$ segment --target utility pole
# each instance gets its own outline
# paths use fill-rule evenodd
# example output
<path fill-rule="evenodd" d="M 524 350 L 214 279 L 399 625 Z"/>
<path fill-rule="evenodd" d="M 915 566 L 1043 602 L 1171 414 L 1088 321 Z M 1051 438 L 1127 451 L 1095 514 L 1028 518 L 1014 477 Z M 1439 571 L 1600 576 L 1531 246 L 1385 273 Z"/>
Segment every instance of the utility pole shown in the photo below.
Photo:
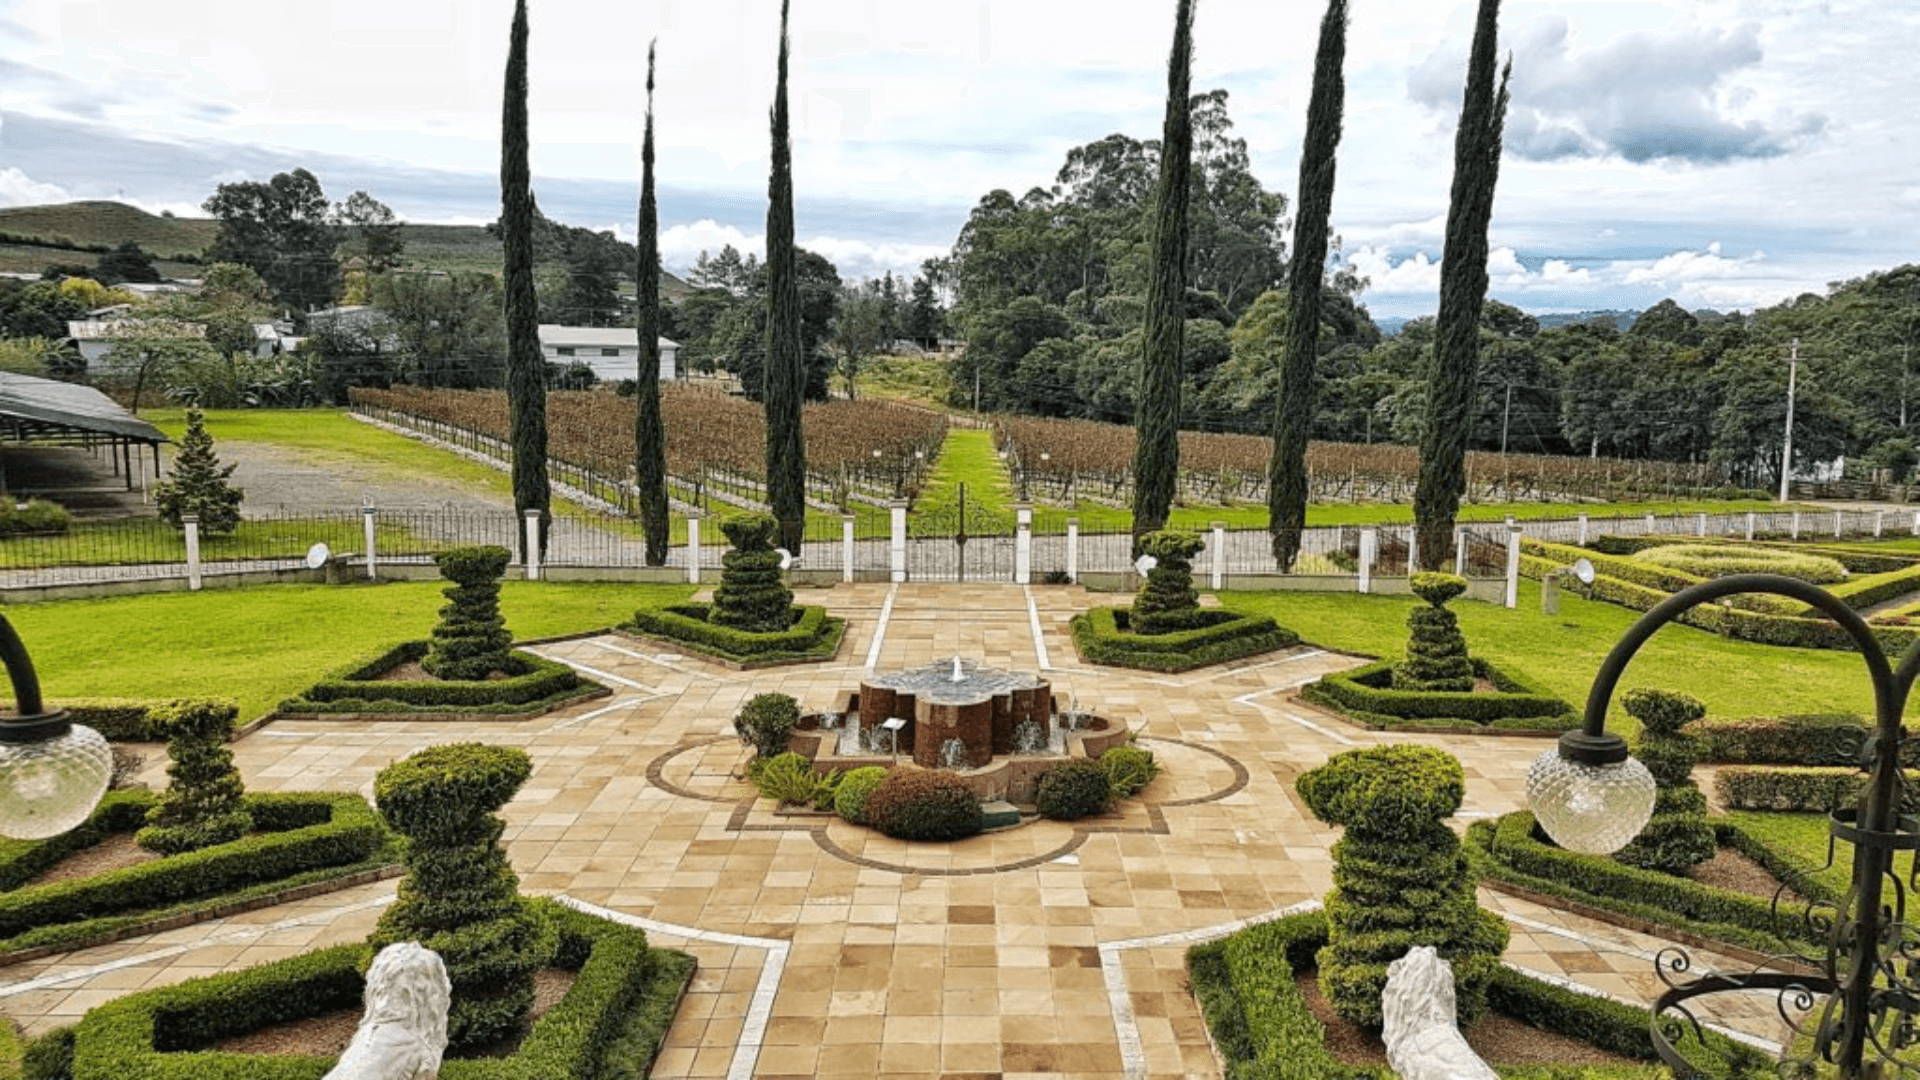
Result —
<path fill-rule="evenodd" d="M 1782 504 L 1788 501 L 1791 466 L 1792 435 L 1797 372 L 1797 358 L 1798 340 L 1796 336 L 1791 342 L 1789 380 L 1783 448 L 1783 458 L 1779 494 L 1779 500 Z"/>
<path fill-rule="evenodd" d="M 1505 399 L 1505 405 L 1503 415 L 1502 434 L 1500 451 L 1503 456 L 1507 454 L 1513 384 L 1509 381 L 1506 386 Z"/>

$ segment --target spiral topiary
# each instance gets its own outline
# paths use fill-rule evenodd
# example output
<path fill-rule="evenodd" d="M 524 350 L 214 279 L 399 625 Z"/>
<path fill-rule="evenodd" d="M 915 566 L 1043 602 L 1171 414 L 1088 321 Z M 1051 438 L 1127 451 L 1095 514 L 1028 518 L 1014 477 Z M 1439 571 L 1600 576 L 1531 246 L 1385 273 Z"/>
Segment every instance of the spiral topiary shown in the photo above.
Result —
<path fill-rule="evenodd" d="M 1706 816 L 1706 799 L 1691 777 L 1692 768 L 1706 750 L 1703 738 L 1683 732 L 1684 726 L 1704 716 L 1706 708 L 1699 700 L 1685 693 L 1637 687 L 1623 695 L 1623 706 L 1644 728 L 1633 752 L 1653 776 L 1657 787 L 1653 816 L 1641 833 L 1614 857 L 1621 863 L 1685 877 L 1693 866 L 1712 858 L 1718 852 L 1718 840 Z"/>
<path fill-rule="evenodd" d="M 1471 691 L 1474 684 L 1474 672 L 1465 640 L 1458 627 L 1456 615 L 1444 605 L 1465 591 L 1468 582 L 1455 575 L 1436 572 L 1415 573 L 1410 580 L 1411 589 L 1429 606 L 1413 608 L 1408 617 L 1410 636 L 1404 661 L 1392 670 L 1392 687 L 1396 690 L 1421 691 Z"/>
<path fill-rule="evenodd" d="M 1104 811 L 1111 802 L 1111 785 L 1107 773 L 1098 762 L 1087 759 L 1077 759 L 1051 766 L 1039 778 L 1036 790 L 1036 806 L 1041 816 L 1056 820 L 1075 820 Z"/>
<path fill-rule="evenodd" d="M 834 810 L 843 820 L 856 825 L 870 824 L 867 811 L 868 802 L 872 794 L 886 778 L 888 770 L 879 766 L 863 766 L 848 772 L 839 785 L 834 798 Z"/>
<path fill-rule="evenodd" d="M 437 678 L 451 680 L 480 680 L 508 668 L 511 639 L 499 610 L 499 580 L 512 556 L 507 548 L 495 545 L 456 547 L 437 554 L 434 560 L 443 578 L 455 583 L 442 593 L 450 602 L 439 610 L 440 621 L 432 630 L 429 651 L 420 661 L 422 669 Z"/>
<path fill-rule="evenodd" d="M 983 825 L 983 811 L 979 798 L 965 782 L 951 772 L 902 767 L 891 770 L 867 798 L 865 812 L 871 826 L 896 839 L 926 841 L 959 839 L 979 833 Z"/>
<path fill-rule="evenodd" d="M 1317 819 L 1346 829 L 1334 848 L 1334 888 L 1325 901 L 1331 936 L 1318 955 L 1321 988 L 1342 1016 L 1373 1029 L 1382 1025 L 1381 996 L 1388 964 L 1415 946 L 1432 945 L 1453 965 L 1460 1025 L 1468 1025 L 1484 1011 L 1487 989 L 1509 937 L 1503 920 L 1478 908 L 1466 858 L 1458 836 L 1443 822 L 1461 806 L 1465 778 L 1458 759 L 1433 748 L 1390 744 L 1345 752 L 1298 778 L 1297 789 Z"/>
<path fill-rule="evenodd" d="M 493 813 L 511 799 L 532 772 L 530 758 L 519 749 L 478 744 L 457 744 L 430 748 L 387 767 L 376 777 L 375 800 L 382 817 L 409 840 L 406 852 L 407 875 L 369 940 L 375 950 L 399 941 L 414 941 L 442 955 L 452 984 L 453 1000 L 448 1022 L 449 1051 L 456 1052 L 496 1041 L 523 1028 L 534 997 L 534 974 L 552 955 L 552 929 L 518 893 L 518 881 L 499 842 L 505 823 Z"/>
<path fill-rule="evenodd" d="M 722 574 L 707 615 L 709 623 L 752 632 L 778 632 L 791 626 L 793 594 L 781 579 L 780 554 L 772 547 L 779 525 L 770 514 L 754 512 L 731 515 L 722 519 L 719 527 L 733 548 L 722 557 Z"/>
<path fill-rule="evenodd" d="M 226 740 L 239 710 L 234 702 L 215 700 L 181 700 L 155 709 L 151 715 L 153 725 L 167 735 L 169 785 L 157 804 L 146 813 L 147 825 L 136 833 L 135 840 L 142 847 L 165 855 L 177 854 L 236 840 L 253 829 L 252 817 L 243 807 L 244 785 Z"/>
<path fill-rule="evenodd" d="M 1147 572 L 1146 579 L 1131 608 L 1127 627 L 1134 633 L 1152 635 L 1192 628 L 1199 612 L 1198 595 L 1193 587 L 1191 559 L 1204 548 L 1204 542 L 1197 534 L 1172 530 L 1164 530 L 1146 534 L 1140 541 L 1141 553 L 1155 557 L 1156 565 Z"/>

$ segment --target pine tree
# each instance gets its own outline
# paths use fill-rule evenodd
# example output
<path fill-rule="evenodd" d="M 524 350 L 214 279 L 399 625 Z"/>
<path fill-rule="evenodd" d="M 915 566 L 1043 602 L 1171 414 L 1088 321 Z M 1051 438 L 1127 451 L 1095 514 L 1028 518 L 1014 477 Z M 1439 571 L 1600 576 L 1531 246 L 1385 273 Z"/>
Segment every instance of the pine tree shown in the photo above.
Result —
<path fill-rule="evenodd" d="M 1136 424 L 1137 437 L 1134 464 L 1133 532 L 1137 548 L 1140 538 L 1165 526 L 1174 496 L 1179 456 L 1178 434 L 1185 315 L 1187 216 L 1191 162 L 1190 79 L 1193 0 L 1178 0 L 1174 40 L 1169 62 L 1168 85 L 1153 237 L 1154 269 L 1148 283 Z"/>
<path fill-rule="evenodd" d="M 1494 84 L 1499 0 L 1481 0 L 1456 141 L 1456 161 L 1441 272 L 1441 290 L 1415 499 L 1417 557 L 1421 568 L 1443 567 L 1449 557 L 1459 499 L 1465 490 L 1465 456 L 1477 364 L 1478 324 L 1487 289 L 1488 230 L 1498 173 L 1511 60 L 1501 74 L 1497 91 Z"/>
<path fill-rule="evenodd" d="M 800 305 L 796 268 L 787 92 L 789 0 L 783 0 L 775 101 L 771 113 L 772 160 L 767 221 L 767 316 L 764 382 L 767 440 L 766 471 L 770 508 L 779 525 L 780 546 L 798 556 L 804 532 L 805 498 L 805 462 L 802 426 L 802 405 L 806 378 L 802 352 Z"/>
<path fill-rule="evenodd" d="M 539 539 L 542 550 L 551 520 L 547 458 L 546 367 L 538 340 L 538 309 L 533 276 L 533 229 L 534 207 L 528 159 L 527 78 L 527 0 L 516 0 L 506 75 L 503 108 L 501 181 L 503 202 L 501 228 L 505 254 L 505 318 L 507 326 L 507 394 L 509 403 L 513 493 L 518 520 L 531 510 L 539 512 Z M 522 530 L 515 528 L 524 561 L 530 557 Z"/>
<path fill-rule="evenodd" d="M 647 85 L 648 101 L 642 152 L 643 175 L 638 214 L 636 280 L 639 368 L 636 381 L 635 464 L 639 509 L 646 540 L 646 564 L 664 566 L 668 554 L 669 532 L 664 431 L 658 382 L 660 321 L 659 282 L 660 273 L 654 181 L 654 152 L 652 98 L 654 79 L 654 47 L 649 44 Z"/>
<path fill-rule="evenodd" d="M 1341 133 L 1344 92 L 1343 68 L 1347 17 L 1347 0 L 1330 0 L 1322 23 L 1299 176 L 1293 257 L 1289 267 L 1287 343 L 1272 428 L 1273 443 L 1269 481 L 1269 511 L 1273 553 L 1280 570 L 1290 573 L 1300 548 L 1308 493 L 1305 459 L 1312 424 L 1322 278 L 1328 243 L 1328 224 L 1335 183 L 1335 156 Z"/>
<path fill-rule="evenodd" d="M 169 479 L 155 486 L 155 498 L 160 516 L 176 528 L 184 528 L 183 517 L 187 514 L 197 515 L 201 535 L 232 534 L 240 522 L 239 507 L 245 493 L 228 482 L 237 465 L 222 466 L 214 452 L 212 436 L 206 431 L 201 411 L 191 407 L 186 413 L 187 429 Z"/>

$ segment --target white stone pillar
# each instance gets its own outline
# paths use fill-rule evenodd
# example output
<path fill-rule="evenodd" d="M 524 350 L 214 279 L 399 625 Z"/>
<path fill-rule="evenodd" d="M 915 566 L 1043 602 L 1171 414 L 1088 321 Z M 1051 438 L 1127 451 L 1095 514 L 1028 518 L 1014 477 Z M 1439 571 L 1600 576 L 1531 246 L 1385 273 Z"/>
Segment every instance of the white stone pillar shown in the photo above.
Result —
<path fill-rule="evenodd" d="M 1464 577 L 1467 572 L 1467 564 L 1468 542 L 1464 529 L 1456 527 L 1455 540 L 1455 559 L 1454 574 Z"/>
<path fill-rule="evenodd" d="M 889 502 L 891 531 L 890 540 L 890 581 L 897 583 L 905 582 L 907 578 L 907 504 L 903 499 Z"/>
<path fill-rule="evenodd" d="M 1016 504 L 1016 515 L 1015 584 L 1027 585 L 1031 583 L 1032 543 L 1032 507 L 1026 504 Z"/>
<path fill-rule="evenodd" d="M 1707 514 L 1701 511 L 1697 516 L 1696 536 L 1703 538 L 1707 536 Z"/>
<path fill-rule="evenodd" d="M 856 519 L 854 515 L 843 515 L 843 582 L 852 583 L 855 579 L 855 554 L 856 548 L 855 531 Z"/>
<path fill-rule="evenodd" d="M 1515 608 L 1517 604 L 1517 585 L 1519 574 L 1522 532 L 1518 526 L 1510 526 L 1508 532 L 1505 595 L 1505 606 L 1510 609 Z"/>
<path fill-rule="evenodd" d="M 184 531 L 189 588 L 196 591 L 202 589 L 202 579 L 199 522 L 197 514 L 189 513 L 181 515 Z"/>
<path fill-rule="evenodd" d="M 1801 520 L 1801 512 L 1796 510 L 1791 513 L 1790 537 L 1795 540 L 1799 539 Z"/>
<path fill-rule="evenodd" d="M 1877 510 L 1875 515 L 1873 535 L 1877 539 L 1881 537 L 1883 533 L 1885 513 L 1884 510 Z"/>
<path fill-rule="evenodd" d="M 1746 512 L 1745 539 L 1749 541 L 1753 540 L 1755 532 L 1756 513 L 1753 511 Z"/>
<path fill-rule="evenodd" d="M 1221 521 L 1210 522 L 1211 536 L 1210 542 L 1211 557 L 1210 588 L 1216 591 L 1223 589 L 1226 565 L 1226 523 Z"/>
<path fill-rule="evenodd" d="M 539 541 L 540 525 L 540 516 L 537 510 L 530 509 L 525 512 L 524 529 L 525 533 L 526 567 L 526 580 L 540 580 L 541 556 Z"/>
<path fill-rule="evenodd" d="M 1577 546 L 1587 546 L 1589 534 L 1589 522 L 1588 515 L 1584 512 L 1577 515 L 1578 528 L 1577 535 Z"/>
<path fill-rule="evenodd" d="M 1836 510 L 1834 513 L 1834 522 L 1833 535 L 1835 539 L 1841 538 L 1843 531 L 1844 511 Z"/>
<path fill-rule="evenodd" d="M 365 576 L 370 580 L 376 579 L 376 541 L 375 508 L 371 506 L 363 507 L 363 524 L 365 555 Z"/>
<path fill-rule="evenodd" d="M 688 532 L 688 554 L 687 579 L 690 584 L 698 584 L 700 579 L 701 543 L 701 513 L 696 510 L 689 513 L 687 522 Z"/>
<path fill-rule="evenodd" d="M 1071 517 L 1067 519 L 1066 548 L 1066 574 L 1069 581 L 1077 584 L 1080 523 L 1078 517 Z M 1920 534 L 1920 525 L 1916 525 L 1916 532 Z M 1920 513 L 1915 518 L 1920 522 Z"/>
<path fill-rule="evenodd" d="M 1371 592 L 1371 582 L 1373 566 L 1377 556 L 1377 532 L 1373 529 L 1363 529 L 1360 533 L 1358 563 L 1358 592 L 1366 594 Z"/>
<path fill-rule="evenodd" d="M 1656 534 L 1656 515 L 1650 512 L 1645 515 L 1645 528 L 1644 535 L 1651 536 Z"/>

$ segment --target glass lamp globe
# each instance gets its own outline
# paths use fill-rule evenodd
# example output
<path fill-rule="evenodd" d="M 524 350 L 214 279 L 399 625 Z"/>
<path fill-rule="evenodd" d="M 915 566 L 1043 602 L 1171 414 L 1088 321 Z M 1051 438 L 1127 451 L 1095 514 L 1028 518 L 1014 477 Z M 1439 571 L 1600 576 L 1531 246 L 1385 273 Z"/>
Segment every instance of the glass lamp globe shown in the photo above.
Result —
<path fill-rule="evenodd" d="M 1528 770 L 1527 805 L 1548 835 L 1563 848 L 1585 854 L 1605 855 L 1617 851 L 1638 835 L 1652 815 L 1656 790 L 1655 780 L 1643 764 L 1631 758 L 1599 766 L 1565 759 L 1557 746 L 1542 753 Z"/>
<path fill-rule="evenodd" d="M 73 725 L 66 733 L 46 740 L 16 743 L 0 741 L 0 835 L 17 839 L 43 839 L 64 833 L 84 822 L 97 806 L 107 788 L 112 772 L 112 755 L 107 741 L 91 728 Z"/>

